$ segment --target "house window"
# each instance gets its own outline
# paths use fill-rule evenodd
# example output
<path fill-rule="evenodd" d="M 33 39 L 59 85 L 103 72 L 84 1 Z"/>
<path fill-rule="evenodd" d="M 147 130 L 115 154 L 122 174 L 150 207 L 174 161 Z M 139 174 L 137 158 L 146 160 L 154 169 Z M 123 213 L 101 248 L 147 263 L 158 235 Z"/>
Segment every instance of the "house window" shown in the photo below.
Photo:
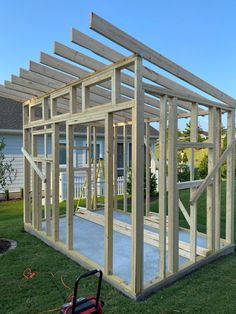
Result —
<path fill-rule="evenodd" d="M 62 165 L 66 165 L 66 143 L 60 143 L 59 156 L 59 164 Z"/>
<path fill-rule="evenodd" d="M 96 160 L 98 161 L 100 157 L 100 144 L 98 143 L 96 143 Z M 94 147 L 92 142 L 91 147 L 91 159 L 95 158 L 94 157 L 93 153 L 94 151 L 93 152 Z"/>

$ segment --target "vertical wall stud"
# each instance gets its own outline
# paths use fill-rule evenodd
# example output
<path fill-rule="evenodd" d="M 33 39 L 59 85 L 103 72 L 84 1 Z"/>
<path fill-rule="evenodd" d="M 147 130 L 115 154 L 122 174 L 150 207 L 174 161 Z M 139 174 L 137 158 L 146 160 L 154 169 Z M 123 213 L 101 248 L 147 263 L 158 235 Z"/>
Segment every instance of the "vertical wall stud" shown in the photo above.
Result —
<path fill-rule="evenodd" d="M 113 195 L 114 199 L 114 210 L 118 209 L 117 208 L 117 126 L 114 126 L 114 131 L 113 135 L 114 139 L 113 144 L 114 145 L 113 152 L 113 169 L 114 187 Z"/>
<path fill-rule="evenodd" d="M 208 249 L 214 251 L 215 249 L 215 179 L 210 186 L 207 187 L 207 237 Z M 216 109 L 215 107 L 211 107 L 210 109 L 209 107 L 209 120 L 208 122 L 209 126 L 208 135 L 209 143 L 215 143 L 215 133 Z M 208 173 L 213 169 L 215 161 L 215 149 L 213 148 L 209 148 L 208 151 Z"/>
<path fill-rule="evenodd" d="M 94 125 L 93 130 L 93 177 L 94 185 L 93 202 L 93 209 L 96 210 L 97 206 L 97 181 L 96 177 L 97 165 L 97 147 L 96 132 L 96 128 Z"/>
<path fill-rule="evenodd" d="M 104 241 L 104 245 L 105 263 L 104 268 L 105 274 L 112 274 L 113 268 L 113 113 L 108 113 L 105 122 L 105 168 L 108 175 L 105 176 L 105 213 L 104 211 L 105 218 L 104 233 L 105 231 Z"/>
<path fill-rule="evenodd" d="M 38 181 L 37 174 L 35 170 L 32 170 L 32 222 L 34 229 L 38 230 L 38 210 L 39 212 L 38 203 Z M 37 136 L 32 135 L 32 139 L 31 143 L 32 147 L 31 152 L 32 150 L 32 158 L 37 157 Z"/>
<path fill-rule="evenodd" d="M 178 271 L 178 256 L 179 246 L 178 242 L 179 224 L 179 216 L 177 196 L 177 189 L 176 185 L 177 181 L 177 151 L 176 147 L 177 137 L 177 99 L 172 97 L 169 101 L 169 126 L 168 130 L 169 134 L 168 147 L 168 269 L 170 273 L 174 273 Z"/>
<path fill-rule="evenodd" d="M 146 216 L 148 216 L 150 209 L 150 123 L 148 122 L 146 122 Z"/>
<path fill-rule="evenodd" d="M 87 166 L 88 168 L 86 172 L 86 206 L 87 210 L 91 210 L 91 126 L 87 126 Z"/>
<path fill-rule="evenodd" d="M 38 189 L 38 197 L 37 195 L 38 203 L 37 207 L 38 209 L 38 219 L 37 224 L 38 222 L 37 229 L 40 230 L 42 229 L 42 181 L 40 177 L 38 175 L 37 177 L 38 183 L 37 181 Z M 39 170 L 43 171 L 42 170 L 42 162 L 38 162 L 38 166 Z"/>
<path fill-rule="evenodd" d="M 67 144 L 66 151 L 67 155 L 66 159 L 67 163 L 67 193 L 66 210 L 67 226 L 66 224 L 67 236 L 67 246 L 68 250 L 72 250 L 73 248 L 73 226 L 74 204 L 74 169 L 73 160 L 74 134 L 73 125 L 66 124 L 66 146 Z"/>
<path fill-rule="evenodd" d="M 123 170 L 124 182 L 124 187 L 123 185 L 124 192 L 124 196 L 123 203 L 124 211 L 127 212 L 127 126 L 128 125 L 124 124 L 123 129 L 123 166 L 124 172 Z"/>
<path fill-rule="evenodd" d="M 160 223 L 159 238 L 160 264 L 159 269 L 160 277 L 164 279 L 166 275 L 166 222 L 167 204 L 166 181 L 167 174 L 166 169 L 166 154 L 167 120 L 167 96 L 163 96 L 160 100 L 160 121 L 159 144 L 159 178 L 158 182 L 159 198 L 159 219 Z"/>
<path fill-rule="evenodd" d="M 45 207 L 46 225 L 46 232 L 47 236 L 51 235 L 51 164 L 50 162 L 46 162 L 46 175 L 45 194 Z"/>
<path fill-rule="evenodd" d="M 220 249 L 220 232 L 221 222 L 220 224 L 221 218 L 221 174 L 220 169 L 216 172 L 215 181 L 215 249 L 218 250 Z M 215 144 L 215 155 L 216 161 L 220 158 L 221 154 L 221 109 L 217 108 L 216 110 L 215 131 L 216 129 Z"/>
<path fill-rule="evenodd" d="M 190 257 L 191 261 L 196 262 L 196 258 L 197 236 L 197 203 L 196 203 L 190 206 Z M 191 116 L 191 131 L 190 138 L 191 142 L 197 142 L 198 140 L 198 106 L 196 103 L 192 103 Z M 191 148 L 190 159 L 190 181 L 192 181 L 196 178 L 194 176 L 195 168 L 195 159 L 194 148 Z M 190 191 L 190 198 L 196 190 L 195 188 L 191 188 Z"/>
<path fill-rule="evenodd" d="M 58 241 L 59 239 L 59 124 L 55 123 L 53 124 L 52 143 L 52 160 L 53 158 L 52 165 L 52 215 L 53 237 L 54 241 Z"/>
<path fill-rule="evenodd" d="M 119 69 L 115 69 L 113 70 L 112 81 L 112 104 L 113 106 L 120 102 L 120 71 Z"/>
<path fill-rule="evenodd" d="M 23 164 L 24 170 L 24 215 L 24 223 L 29 223 L 31 222 L 30 207 L 30 164 L 26 158 L 25 156 L 24 158 L 24 166 Z M 25 150 L 28 152 L 30 151 L 30 129 L 23 129 L 23 142 Z"/>

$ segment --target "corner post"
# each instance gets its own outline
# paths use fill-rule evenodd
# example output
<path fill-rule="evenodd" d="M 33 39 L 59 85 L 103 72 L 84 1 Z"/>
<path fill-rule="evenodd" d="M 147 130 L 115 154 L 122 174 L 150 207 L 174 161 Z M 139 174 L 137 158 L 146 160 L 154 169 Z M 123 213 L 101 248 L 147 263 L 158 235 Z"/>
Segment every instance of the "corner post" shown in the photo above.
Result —
<path fill-rule="evenodd" d="M 230 244 L 234 244 L 234 187 L 235 167 L 235 146 L 227 158 L 227 169 L 226 198 L 226 241 Z M 227 121 L 227 146 L 229 146 L 231 142 L 235 139 L 235 110 L 231 110 L 233 111 L 228 112 Z"/>
<path fill-rule="evenodd" d="M 131 279 L 131 290 L 136 295 L 141 293 L 143 288 L 143 260 L 144 220 L 144 94 L 142 84 L 142 59 L 138 56 L 135 62 L 135 68 L 134 101 L 134 106 L 132 109 L 132 232 L 131 236 L 132 248 Z"/>

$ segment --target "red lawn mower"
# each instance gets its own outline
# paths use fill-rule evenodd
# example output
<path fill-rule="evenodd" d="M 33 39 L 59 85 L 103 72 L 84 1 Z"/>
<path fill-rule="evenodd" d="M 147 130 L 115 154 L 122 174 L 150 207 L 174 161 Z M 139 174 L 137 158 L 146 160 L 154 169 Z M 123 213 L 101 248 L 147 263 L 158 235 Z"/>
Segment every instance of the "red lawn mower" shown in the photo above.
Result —
<path fill-rule="evenodd" d="M 103 302 L 99 302 L 101 288 L 102 278 L 102 271 L 96 269 L 83 274 L 76 280 L 74 290 L 73 301 L 69 303 L 65 304 L 61 307 L 60 314 L 102 314 L 103 312 L 102 308 L 104 304 Z M 95 296 L 87 297 L 82 297 L 78 299 L 77 300 L 77 296 L 78 286 L 81 279 L 89 277 L 96 274 L 99 273 L 99 276 L 97 290 L 97 294 L 95 298 Z"/>

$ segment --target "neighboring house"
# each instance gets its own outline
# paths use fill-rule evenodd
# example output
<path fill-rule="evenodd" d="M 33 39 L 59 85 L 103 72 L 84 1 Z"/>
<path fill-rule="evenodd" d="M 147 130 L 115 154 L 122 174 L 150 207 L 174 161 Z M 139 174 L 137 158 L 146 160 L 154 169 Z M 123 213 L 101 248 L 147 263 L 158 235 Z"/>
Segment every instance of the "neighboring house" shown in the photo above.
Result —
<path fill-rule="evenodd" d="M 199 134 L 202 139 L 204 140 L 208 139 L 208 132 L 203 130 L 201 130 L 200 134 Z"/>
<path fill-rule="evenodd" d="M 23 157 L 21 149 L 23 143 L 22 122 L 22 104 L 13 100 L 0 97 L 0 138 L 4 138 L 6 146 L 4 150 L 5 156 L 10 159 L 14 158 L 13 166 L 17 171 L 17 175 L 15 180 L 9 188 L 10 193 L 20 194 L 20 190 L 23 186 Z M 123 157 L 122 128 L 118 128 L 117 147 L 117 160 L 118 176 L 123 175 Z M 66 167 L 66 143 L 65 130 L 61 129 L 60 132 L 60 167 L 62 173 Z M 76 126 L 75 131 L 75 146 L 86 146 L 86 127 L 82 126 Z M 103 159 L 104 155 L 104 138 L 103 129 L 97 127 L 97 159 Z M 79 151 L 75 151 L 74 156 L 74 164 L 78 167 L 86 164 L 86 152 L 81 150 Z M 155 153 L 155 144 L 158 137 L 158 131 L 151 127 L 150 132 L 150 138 L 151 148 Z M 127 129 L 128 150 L 127 148 L 127 159 L 131 164 L 131 143 L 130 139 L 131 129 L 131 125 Z M 38 153 L 43 155 L 43 137 L 39 137 L 38 144 Z M 49 147 L 49 154 L 51 149 L 50 147 Z"/>

